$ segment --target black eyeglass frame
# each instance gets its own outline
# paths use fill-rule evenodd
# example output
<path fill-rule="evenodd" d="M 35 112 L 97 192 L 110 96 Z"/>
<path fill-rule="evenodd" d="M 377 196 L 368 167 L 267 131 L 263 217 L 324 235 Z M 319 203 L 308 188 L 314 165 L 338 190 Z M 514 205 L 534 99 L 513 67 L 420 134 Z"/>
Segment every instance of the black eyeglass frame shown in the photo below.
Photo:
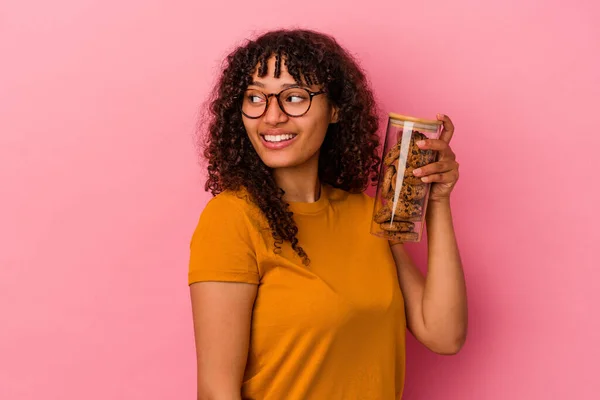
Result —
<path fill-rule="evenodd" d="M 251 119 L 257 119 L 262 117 L 266 112 L 269 106 L 269 102 L 271 97 L 275 97 L 277 100 L 279 108 L 288 116 L 294 118 L 301 117 L 307 114 L 311 108 L 312 104 L 313 97 L 322 94 L 326 93 L 326 91 L 322 90 L 315 92 L 311 91 L 305 87 L 299 86 L 292 86 L 284 89 L 277 93 L 267 94 L 259 90 L 255 89 L 245 89 L 244 94 L 249 90 L 254 90 L 262 94 L 266 99 L 266 104 L 262 113 L 258 116 L 250 116 L 243 111 L 243 100 L 240 106 L 240 109 L 243 115 Z M 281 102 L 280 94 L 291 89 L 300 89 L 306 91 L 309 95 L 309 105 L 306 111 L 299 115 L 292 115 L 287 112 Z"/>

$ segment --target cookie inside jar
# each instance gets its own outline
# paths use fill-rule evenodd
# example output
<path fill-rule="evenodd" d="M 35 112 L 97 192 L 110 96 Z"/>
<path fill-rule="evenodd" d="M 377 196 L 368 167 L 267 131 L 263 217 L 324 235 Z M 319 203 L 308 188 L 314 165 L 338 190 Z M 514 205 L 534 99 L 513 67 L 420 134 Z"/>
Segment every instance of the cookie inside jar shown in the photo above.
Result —
<path fill-rule="evenodd" d="M 430 150 L 423 150 L 415 143 L 419 141 L 439 137 L 441 122 L 436 121 L 420 120 L 410 117 L 400 117 L 405 118 L 398 121 L 394 114 L 390 114 L 379 179 L 372 224 L 371 232 L 377 236 L 387 239 L 414 242 L 420 241 L 423 228 L 430 185 L 424 182 L 413 174 L 414 169 L 436 162 L 437 152 Z"/>

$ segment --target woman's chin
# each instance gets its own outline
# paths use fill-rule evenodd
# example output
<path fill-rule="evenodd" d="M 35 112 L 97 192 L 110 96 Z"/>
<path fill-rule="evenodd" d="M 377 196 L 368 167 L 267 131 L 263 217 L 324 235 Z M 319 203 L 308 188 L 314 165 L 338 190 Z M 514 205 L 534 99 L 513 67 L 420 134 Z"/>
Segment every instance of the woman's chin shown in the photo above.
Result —
<path fill-rule="evenodd" d="M 318 165 L 319 151 L 318 147 L 315 151 L 298 151 L 291 146 L 287 148 L 275 151 L 262 148 L 258 153 L 261 160 L 266 166 L 272 169 L 276 169 L 297 168 L 310 165 L 314 160 Z"/>
<path fill-rule="evenodd" d="M 264 164 L 268 167 L 272 169 L 278 169 L 295 168 L 301 166 L 307 162 L 306 157 L 301 157 L 290 154 L 279 154 L 275 155 L 270 153 L 269 155 L 265 155 L 261 158 Z"/>
<path fill-rule="evenodd" d="M 282 169 L 296 167 L 300 165 L 301 163 L 291 159 L 274 159 L 270 158 L 272 159 L 263 159 L 264 164 L 268 166 L 269 168 L 274 169 Z"/>

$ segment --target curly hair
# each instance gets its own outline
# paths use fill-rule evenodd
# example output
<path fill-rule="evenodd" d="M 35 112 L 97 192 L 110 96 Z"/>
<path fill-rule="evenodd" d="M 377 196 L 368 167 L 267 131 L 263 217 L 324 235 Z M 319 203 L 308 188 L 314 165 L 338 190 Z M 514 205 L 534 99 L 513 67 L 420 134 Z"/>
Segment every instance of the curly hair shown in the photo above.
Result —
<path fill-rule="evenodd" d="M 225 190 L 236 191 L 243 188 L 265 216 L 275 242 L 275 252 L 280 253 L 283 242 L 287 240 L 306 266 L 310 261 L 307 254 L 298 243 L 297 235 L 298 229 L 288 205 L 283 199 L 285 193 L 276 183 L 271 169 L 262 162 L 246 134 L 242 119 L 241 106 L 244 92 L 251 82 L 255 72 L 262 78 L 268 73 L 268 59 L 276 57 L 275 78 L 280 76 L 282 58 L 289 73 L 296 81 L 323 86 L 330 103 L 338 108 L 338 122 L 329 125 L 320 151 L 319 162 L 319 178 L 321 182 L 352 193 L 363 192 L 371 182 L 375 186 L 380 160 L 378 155 L 379 139 L 377 133 L 379 126 L 376 102 L 365 75 L 353 57 L 329 35 L 309 30 L 296 29 L 271 31 L 247 42 L 230 53 L 226 59 L 222 74 L 214 87 L 205 122 L 208 126 L 206 137 L 202 139 L 204 157 L 208 162 L 205 189 L 214 196 Z"/>

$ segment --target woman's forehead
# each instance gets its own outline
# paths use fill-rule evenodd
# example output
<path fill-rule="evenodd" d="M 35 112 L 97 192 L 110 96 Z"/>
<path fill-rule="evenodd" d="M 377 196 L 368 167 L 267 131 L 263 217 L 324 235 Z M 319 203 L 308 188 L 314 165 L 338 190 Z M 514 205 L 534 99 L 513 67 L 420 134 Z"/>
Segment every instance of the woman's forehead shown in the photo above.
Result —
<path fill-rule="evenodd" d="M 320 90 L 321 86 L 319 85 L 308 85 L 305 81 L 297 82 L 293 78 L 289 78 L 281 76 L 278 78 L 271 76 L 267 76 L 263 77 L 254 77 L 249 84 L 249 86 L 267 92 L 278 92 L 286 89 L 292 87 L 298 87 L 298 86 L 310 89 L 312 91 L 316 91 Z"/>
<path fill-rule="evenodd" d="M 289 73 L 287 68 L 283 62 L 281 64 L 278 77 L 276 74 L 275 60 L 275 58 L 269 59 L 265 76 L 259 76 L 260 68 L 259 64 L 255 69 L 251 77 L 251 81 L 250 85 L 258 88 L 272 90 L 282 90 L 292 86 L 298 86 L 307 87 L 315 91 L 320 89 L 321 85 L 313 84 L 309 85 L 306 79 L 301 75 L 299 80 L 297 80 Z"/>

